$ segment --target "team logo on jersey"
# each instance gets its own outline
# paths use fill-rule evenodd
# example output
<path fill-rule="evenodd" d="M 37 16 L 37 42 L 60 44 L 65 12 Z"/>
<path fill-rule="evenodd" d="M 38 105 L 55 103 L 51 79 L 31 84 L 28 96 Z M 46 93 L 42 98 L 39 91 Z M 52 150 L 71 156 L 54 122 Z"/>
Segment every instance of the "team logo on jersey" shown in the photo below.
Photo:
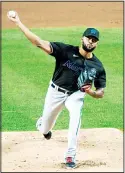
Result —
<path fill-rule="evenodd" d="M 92 80 L 96 77 L 96 69 L 94 68 L 90 68 L 92 69 L 88 70 L 88 76 L 89 80 L 93 81 Z"/>
<path fill-rule="evenodd" d="M 84 71 L 81 71 L 80 76 L 78 78 L 78 84 L 80 88 L 82 85 L 90 84 L 94 83 L 93 82 L 96 77 L 96 69 L 94 68 L 90 68 L 86 67 Z"/>

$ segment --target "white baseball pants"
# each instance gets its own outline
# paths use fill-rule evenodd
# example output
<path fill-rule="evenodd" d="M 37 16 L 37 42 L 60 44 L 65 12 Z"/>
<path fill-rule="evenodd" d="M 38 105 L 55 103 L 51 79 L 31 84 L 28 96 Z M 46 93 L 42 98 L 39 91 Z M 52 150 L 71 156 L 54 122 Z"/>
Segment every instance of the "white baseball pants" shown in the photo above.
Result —
<path fill-rule="evenodd" d="M 54 126 L 57 118 L 59 114 L 65 106 L 68 109 L 70 118 L 69 121 L 68 140 L 68 147 L 66 152 L 65 157 L 71 157 L 75 158 L 76 153 L 77 141 L 78 132 L 80 128 L 81 122 L 81 112 L 83 105 L 84 101 L 85 93 L 80 91 L 80 90 L 70 95 L 64 93 L 57 90 L 57 86 L 56 88 L 53 88 L 51 85 L 52 82 L 50 82 L 50 83 L 45 100 L 45 102 L 42 116 L 39 118 L 36 124 L 37 129 L 44 134 L 47 134 Z M 54 85 L 56 86 L 55 83 Z"/>

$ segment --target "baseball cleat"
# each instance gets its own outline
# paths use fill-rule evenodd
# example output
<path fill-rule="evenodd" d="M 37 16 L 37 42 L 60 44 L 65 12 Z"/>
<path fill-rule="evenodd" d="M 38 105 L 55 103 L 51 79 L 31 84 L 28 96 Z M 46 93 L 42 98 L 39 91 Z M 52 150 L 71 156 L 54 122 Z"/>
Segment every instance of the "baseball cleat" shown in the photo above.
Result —
<path fill-rule="evenodd" d="M 66 160 L 66 168 L 75 168 L 76 166 L 75 162 L 74 162 L 72 157 L 67 157 Z"/>
<path fill-rule="evenodd" d="M 43 134 L 44 137 L 48 140 L 51 138 L 52 134 L 52 132 L 50 130 L 47 134 Z"/>

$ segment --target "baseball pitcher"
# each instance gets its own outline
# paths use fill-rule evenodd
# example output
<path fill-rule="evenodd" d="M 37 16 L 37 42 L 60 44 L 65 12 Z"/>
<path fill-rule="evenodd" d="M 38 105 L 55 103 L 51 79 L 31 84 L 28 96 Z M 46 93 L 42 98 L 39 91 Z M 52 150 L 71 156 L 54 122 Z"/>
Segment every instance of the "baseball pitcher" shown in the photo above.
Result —
<path fill-rule="evenodd" d="M 84 99 L 87 94 L 94 98 L 103 98 L 104 94 L 104 89 L 106 86 L 106 73 L 102 63 L 96 56 L 93 52 L 97 46 L 99 41 L 99 31 L 94 28 L 88 28 L 82 33 L 81 39 L 80 46 L 75 46 L 67 44 L 60 42 L 52 42 L 43 40 L 33 33 L 23 24 L 19 18 L 17 11 L 15 17 L 13 17 L 8 14 L 7 15 L 10 20 L 16 24 L 19 29 L 23 32 L 28 40 L 36 46 L 47 53 L 55 58 L 55 69 L 52 77 L 50 81 L 48 89 L 45 100 L 44 108 L 42 114 L 38 119 L 36 126 L 38 130 L 42 133 L 47 140 L 51 138 L 52 134 L 52 129 L 54 126 L 57 118 L 60 113 L 64 107 L 69 111 L 69 115 L 70 119 L 69 120 L 68 139 L 68 143 L 66 151 L 64 155 L 66 167 L 71 168 L 76 168 L 76 157 L 77 141 L 78 133 L 80 128 L 81 122 L 82 109 L 84 105 Z M 92 84 L 95 89 L 92 89 Z"/>

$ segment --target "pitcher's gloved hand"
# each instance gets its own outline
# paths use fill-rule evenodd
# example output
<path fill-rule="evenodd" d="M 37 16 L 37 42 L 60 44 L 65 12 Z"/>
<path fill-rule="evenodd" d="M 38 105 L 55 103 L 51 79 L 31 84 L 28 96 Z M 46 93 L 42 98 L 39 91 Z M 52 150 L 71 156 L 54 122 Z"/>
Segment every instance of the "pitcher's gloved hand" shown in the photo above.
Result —
<path fill-rule="evenodd" d="M 92 86 L 91 84 L 85 84 L 87 85 L 83 85 L 80 89 L 82 92 L 86 92 L 90 90 Z"/>

